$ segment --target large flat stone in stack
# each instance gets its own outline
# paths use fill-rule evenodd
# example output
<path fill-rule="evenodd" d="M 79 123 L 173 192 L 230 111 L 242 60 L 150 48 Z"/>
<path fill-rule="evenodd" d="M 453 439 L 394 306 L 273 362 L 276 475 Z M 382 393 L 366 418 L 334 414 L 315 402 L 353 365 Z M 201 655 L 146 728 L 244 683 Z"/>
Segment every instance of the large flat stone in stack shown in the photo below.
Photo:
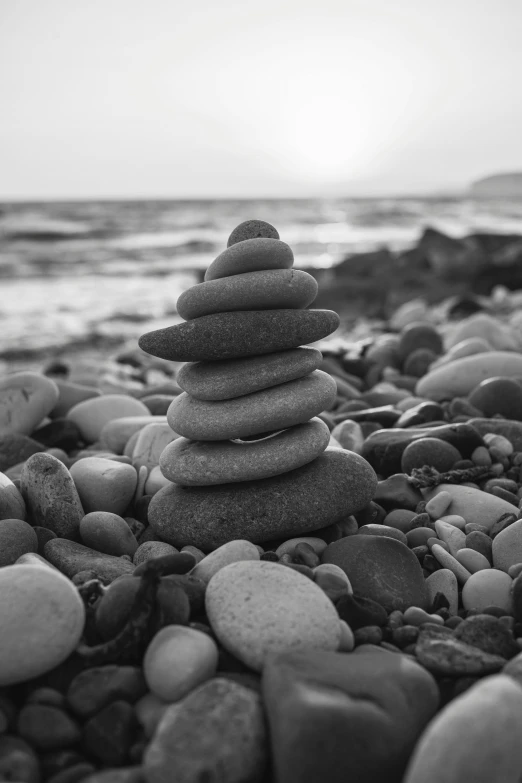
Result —
<path fill-rule="evenodd" d="M 161 538 L 177 547 L 193 544 L 205 551 L 210 551 L 231 540 L 244 539 L 259 543 L 276 538 L 287 538 L 308 533 L 338 522 L 368 505 L 376 490 L 378 480 L 373 470 L 363 458 L 353 452 L 328 450 L 301 468 L 267 479 L 205 487 L 184 487 L 174 483 L 160 490 L 151 500 L 148 510 L 149 524 Z"/>
<path fill-rule="evenodd" d="M 196 399 L 216 401 L 235 398 L 297 379 L 318 369 L 322 361 L 322 354 L 314 348 L 301 347 L 266 355 L 246 358 L 211 362 L 188 362 L 181 367 L 176 380 L 183 390 Z"/>
<path fill-rule="evenodd" d="M 335 400 L 337 387 L 332 377 L 326 373 L 317 370 L 306 376 L 256 392 L 229 400 L 217 401 L 200 400 L 183 393 L 173 400 L 167 412 L 167 422 L 172 429 L 180 435 L 194 440 L 215 441 L 241 438 L 291 427 L 309 420 L 331 406 Z"/>
<path fill-rule="evenodd" d="M 277 310 L 243 311 L 216 313 L 147 333 L 138 339 L 140 348 L 150 354 L 166 360 L 188 362 L 221 360 L 261 355 L 294 348 L 304 344 L 315 342 L 329 335 L 339 327 L 340 319 L 336 312 L 325 310 L 277 309 Z"/>

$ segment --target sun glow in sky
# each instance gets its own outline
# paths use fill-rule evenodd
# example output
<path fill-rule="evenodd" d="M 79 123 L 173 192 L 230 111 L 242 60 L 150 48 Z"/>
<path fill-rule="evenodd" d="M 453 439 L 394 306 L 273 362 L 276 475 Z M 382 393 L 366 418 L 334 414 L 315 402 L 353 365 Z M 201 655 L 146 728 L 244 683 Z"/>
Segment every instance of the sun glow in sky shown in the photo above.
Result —
<path fill-rule="evenodd" d="M 522 3 L 518 0 L 262 0 L 49 0 L 0 0 L 0 198 L 273 196 L 292 195 L 407 193 L 461 188 L 477 177 L 498 171 L 522 169 L 522 104 L 520 100 Z"/>

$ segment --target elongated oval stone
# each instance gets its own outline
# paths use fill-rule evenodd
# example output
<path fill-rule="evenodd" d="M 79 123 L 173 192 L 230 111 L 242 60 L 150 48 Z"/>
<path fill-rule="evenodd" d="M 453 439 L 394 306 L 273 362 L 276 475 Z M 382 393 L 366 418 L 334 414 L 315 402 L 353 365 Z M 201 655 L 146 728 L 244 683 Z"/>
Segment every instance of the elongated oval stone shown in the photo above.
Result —
<path fill-rule="evenodd" d="M 32 524 L 50 529 L 62 539 L 79 540 L 79 524 L 85 513 L 72 477 L 68 470 L 62 462 L 52 455 L 44 452 L 36 454 L 29 458 L 24 465 L 21 476 L 21 492 L 27 507 Z"/>
<path fill-rule="evenodd" d="M 317 369 L 308 375 L 290 382 L 230 400 L 218 401 L 207 401 L 195 399 L 185 393 L 178 396 L 171 404 L 167 413 L 167 420 L 171 428 L 177 433 L 192 440 L 217 441 L 238 438 L 285 429 L 307 421 L 332 406 L 336 395 L 336 384 L 331 376 Z"/>
<path fill-rule="evenodd" d="M 177 376 L 177 381 L 183 390 L 197 399 L 212 401 L 230 399 L 255 392 L 305 376 L 317 369 L 322 361 L 322 354 L 314 348 L 301 347 L 266 355 L 213 362 L 205 362 L 185 363 L 180 369 Z"/>
<path fill-rule="evenodd" d="M 234 539 L 245 539 L 257 544 L 275 538 L 289 538 L 306 534 L 339 521 L 367 506 L 374 494 L 377 483 L 375 473 L 365 460 L 355 453 L 327 449 L 323 454 L 303 467 L 275 477 L 248 482 L 225 484 L 212 487 L 183 487 L 174 483 L 154 494 L 148 509 L 148 517 L 152 529 L 165 541 L 179 547 L 191 544 L 208 552 Z"/>
<path fill-rule="evenodd" d="M 212 314 L 183 323 L 146 333 L 139 338 L 139 348 L 150 354 L 166 360 L 186 362 L 223 360 L 266 354 L 293 348 L 322 339 L 337 329 L 340 322 L 339 316 L 331 310 L 303 310 L 281 309 L 275 310 L 241 311 Z"/>
<path fill-rule="evenodd" d="M 235 243 L 222 252 L 209 266 L 205 274 L 205 281 L 213 280 L 229 276 L 256 271 L 272 269 L 289 269 L 293 264 L 293 252 L 287 244 L 278 239 L 261 237 L 263 238 L 252 238 Z"/>
<path fill-rule="evenodd" d="M 179 438 L 166 447 L 160 458 L 160 467 L 164 476 L 171 481 L 186 486 L 203 486 L 246 481 L 271 477 L 296 469 L 310 462 L 317 457 L 327 448 L 330 438 L 328 427 L 317 417 L 310 421 L 283 431 L 273 436 L 257 441 L 241 442 L 225 441 L 205 442 Z"/>
<path fill-rule="evenodd" d="M 431 371 L 418 381 L 415 390 L 416 395 L 436 401 L 458 397 L 466 397 L 478 384 L 487 379 L 499 376 L 510 378 L 522 376 L 522 355 L 511 351 L 494 351 L 465 357 L 442 365 Z"/>
<path fill-rule="evenodd" d="M 307 272 L 291 269 L 276 269 L 246 273 L 208 281 L 194 286 L 182 293 L 177 302 L 178 315 L 187 320 L 215 313 L 228 311 L 295 308 L 304 308 L 311 304 L 317 295 L 318 287 L 316 280 Z"/>

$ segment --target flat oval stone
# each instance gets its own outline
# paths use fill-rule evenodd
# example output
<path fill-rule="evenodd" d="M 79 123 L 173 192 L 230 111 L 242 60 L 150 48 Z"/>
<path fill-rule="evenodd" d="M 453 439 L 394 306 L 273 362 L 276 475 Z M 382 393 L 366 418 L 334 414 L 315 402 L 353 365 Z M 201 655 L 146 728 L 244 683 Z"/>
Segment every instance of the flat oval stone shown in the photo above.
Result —
<path fill-rule="evenodd" d="M 506 513 L 513 513 L 518 517 L 518 508 L 510 503 L 496 496 L 471 487 L 461 485 L 441 484 L 434 489 L 424 492 L 425 497 L 428 501 L 442 492 L 447 492 L 451 497 L 451 504 L 445 513 L 462 516 L 466 521 L 482 525 L 490 530 L 502 515 Z"/>
<path fill-rule="evenodd" d="M 303 535 L 342 520 L 368 505 L 375 491 L 377 481 L 374 472 L 365 460 L 351 452 L 327 450 L 311 463 L 283 475 L 257 481 L 220 485 L 213 487 L 187 487 L 171 484 L 155 494 L 148 508 L 148 516 L 151 527 L 162 539 L 178 547 L 191 544 L 207 552 L 233 539 L 246 539 L 258 544 L 275 538 L 282 539 Z"/>
<path fill-rule="evenodd" d="M 243 561 L 230 564 L 219 570 L 211 579 L 207 587 L 205 598 L 206 613 L 214 632 L 225 648 L 251 668 L 260 672 L 268 654 L 303 649 L 319 649 L 333 651 L 337 649 L 340 641 L 340 627 L 338 614 L 332 602 L 314 582 L 295 571 L 267 561 Z"/>
<path fill-rule="evenodd" d="M 189 362 L 181 366 L 177 376 L 177 380 L 182 389 L 194 398 L 213 401 L 230 399 L 238 397 L 291 381 L 309 374 L 318 368 L 322 360 L 322 355 L 317 349 L 306 347 L 299 347 L 292 349 L 261 356 L 211 362 Z"/>
<path fill-rule="evenodd" d="M 423 609 L 428 609 L 429 599 L 421 567 L 415 555 L 402 543 L 392 538 L 381 536 L 356 535 L 343 538 L 328 545 L 321 557 L 323 563 L 333 563 L 341 567 L 348 577 L 355 593 L 375 601 L 390 611 L 398 609 L 402 611 L 411 606 L 417 606 Z"/>
<path fill-rule="evenodd" d="M 205 401 L 195 399 L 185 393 L 178 396 L 170 406 L 167 416 L 168 425 L 183 437 L 195 440 L 217 441 L 244 437 L 284 429 L 307 421 L 332 405 L 336 395 L 335 381 L 328 375 L 319 369 L 308 375 L 290 382 L 230 400 L 220 401 Z"/>
<path fill-rule="evenodd" d="M 518 783 L 522 766 L 522 745 L 519 740 L 522 729 L 522 689 L 506 675 L 497 675 L 486 678 L 449 703 L 428 726 L 416 747 L 403 783 L 445 783 L 468 780 L 474 783 L 490 783 L 495 780 L 505 783 Z"/>
<path fill-rule="evenodd" d="M 220 254 L 208 267 L 203 280 L 208 281 L 239 274 L 263 270 L 276 269 L 288 269 L 292 267 L 294 259 L 292 250 L 287 244 L 278 239 L 262 237 L 247 239 L 233 244 Z"/>
<path fill-rule="evenodd" d="M 19 433 L 25 435 L 30 435 L 37 426 L 52 410 L 58 401 L 59 393 L 58 388 L 52 380 L 38 373 L 28 371 L 8 375 L 0 379 L 0 435 L 7 435 L 11 433 Z"/>
<path fill-rule="evenodd" d="M 73 479 L 83 507 L 86 513 L 101 511 L 119 515 L 123 514 L 129 505 L 135 493 L 138 478 L 136 470 L 133 466 L 125 464 L 112 460 L 96 457 L 80 459 L 70 467 L 70 474 Z"/>
<path fill-rule="evenodd" d="M 227 242 L 227 247 L 248 239 L 258 238 L 262 237 L 276 239 L 280 239 L 279 234 L 276 228 L 266 221 L 254 219 L 250 219 L 242 222 L 231 232 Z"/>
<path fill-rule="evenodd" d="M 509 351 L 494 351 L 465 357 L 443 365 L 431 371 L 418 381 L 415 390 L 416 394 L 435 401 L 447 400 L 457 397 L 466 397 L 478 384 L 487 379 L 499 376 L 514 378 L 522 375 L 522 355 Z"/>
<path fill-rule="evenodd" d="M 242 310 L 284 309 L 304 308 L 310 305 L 317 296 L 318 284 L 311 275 L 303 271 L 288 269 L 273 269 L 240 274 L 209 281 L 194 286 L 184 291 L 178 299 L 176 305 L 178 313 L 183 319 L 188 320 L 215 313 Z"/>
<path fill-rule="evenodd" d="M 72 477 L 63 463 L 55 457 L 44 452 L 36 454 L 29 458 L 23 468 L 21 476 L 21 492 L 29 511 L 32 524 L 48 528 L 64 539 L 78 540 L 79 523 L 85 514 Z"/>
<path fill-rule="evenodd" d="M 102 582 L 109 583 L 123 574 L 132 574 L 134 570 L 134 565 L 126 559 L 101 553 L 75 542 L 65 540 L 57 537 L 47 542 L 44 547 L 44 557 L 63 574 L 71 579 L 78 573 L 82 571 L 94 571 Z"/>
<path fill-rule="evenodd" d="M 98 440 L 105 425 L 112 420 L 127 417 L 145 416 L 150 417 L 150 413 L 147 407 L 140 401 L 132 397 L 121 394 L 108 394 L 100 397 L 91 398 L 78 403 L 68 411 L 67 417 L 77 424 L 86 442 L 92 443 Z"/>
<path fill-rule="evenodd" d="M 182 437 L 174 441 L 165 448 L 160 459 L 160 467 L 163 475 L 171 481 L 186 486 L 202 486 L 254 480 L 279 475 L 303 466 L 315 459 L 327 448 L 330 438 L 328 427 L 318 417 L 309 421 L 287 429 L 273 436 L 256 441 L 235 442 L 231 441 L 194 441 Z"/>
<path fill-rule="evenodd" d="M 320 340 L 336 330 L 340 322 L 339 316 L 331 310 L 303 310 L 281 309 L 216 313 L 142 335 L 139 340 L 139 347 L 147 353 L 166 360 L 187 362 L 222 360 L 267 354 L 293 348 Z"/>
<path fill-rule="evenodd" d="M 0 591 L 2 598 L 0 605 L 0 626 L 2 630 L 2 643 L 0 647 L 0 685 L 5 686 L 26 681 L 45 673 L 62 663 L 73 651 L 79 642 L 84 627 L 85 613 L 83 602 L 75 586 L 60 573 L 50 568 L 19 564 L 0 568 Z"/>

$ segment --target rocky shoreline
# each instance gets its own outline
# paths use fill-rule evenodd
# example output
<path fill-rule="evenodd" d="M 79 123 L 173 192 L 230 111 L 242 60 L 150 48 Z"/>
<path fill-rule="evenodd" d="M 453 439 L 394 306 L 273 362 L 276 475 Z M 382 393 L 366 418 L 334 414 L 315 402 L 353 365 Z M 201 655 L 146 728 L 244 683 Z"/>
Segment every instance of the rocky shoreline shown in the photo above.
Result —
<path fill-rule="evenodd" d="M 244 236 L 245 226 L 216 261 L 203 288 L 184 295 L 186 323 L 148 333 L 139 342 L 107 356 L 75 357 L 49 362 L 40 372 L 12 367 L 0 374 L 0 622 L 4 640 L 0 648 L 0 769 L 5 779 L 30 783 L 157 783 L 202 781 L 279 783 L 353 780 L 357 783 L 517 782 L 522 774 L 522 752 L 517 738 L 522 709 L 522 353 L 517 294 L 498 288 L 492 297 L 454 299 L 438 309 L 418 300 L 403 305 L 388 318 L 328 341 L 338 322 L 330 311 L 306 310 L 313 286 L 303 272 L 288 276 L 288 252 L 269 233 L 270 254 L 252 252 L 260 234 Z M 281 296 L 276 309 L 256 310 L 277 282 Z M 241 277 L 240 302 L 249 301 L 245 310 L 238 309 L 233 277 Z"/>

